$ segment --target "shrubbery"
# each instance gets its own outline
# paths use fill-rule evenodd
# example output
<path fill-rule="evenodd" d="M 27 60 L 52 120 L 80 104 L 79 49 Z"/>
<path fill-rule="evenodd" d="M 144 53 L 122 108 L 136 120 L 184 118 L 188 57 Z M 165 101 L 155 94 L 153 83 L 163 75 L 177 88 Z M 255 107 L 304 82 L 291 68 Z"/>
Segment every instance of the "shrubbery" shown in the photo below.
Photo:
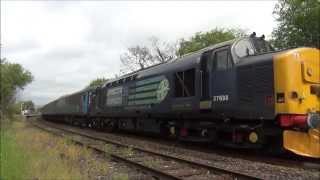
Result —
<path fill-rule="evenodd" d="M 0 103 L 1 101 L 0 108 L 1 116 L 6 116 L 10 116 L 15 113 L 19 113 L 20 109 L 19 105 L 15 104 L 17 91 L 22 89 L 28 84 L 32 82 L 33 78 L 32 73 L 27 70 L 23 68 L 20 64 L 8 62 L 5 58 L 4 58 L 0 60 L 0 68 L 1 72 L 0 81 Z"/>

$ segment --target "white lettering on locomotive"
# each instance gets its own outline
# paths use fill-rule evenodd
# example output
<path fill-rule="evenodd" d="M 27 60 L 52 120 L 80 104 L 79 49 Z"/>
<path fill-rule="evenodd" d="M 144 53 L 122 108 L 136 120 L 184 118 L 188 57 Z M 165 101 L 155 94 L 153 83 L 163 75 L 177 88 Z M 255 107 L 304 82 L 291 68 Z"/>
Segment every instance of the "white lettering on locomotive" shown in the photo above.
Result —
<path fill-rule="evenodd" d="M 229 100 L 229 96 L 227 95 L 216 95 L 218 96 L 213 96 L 213 102 L 224 102 Z"/>

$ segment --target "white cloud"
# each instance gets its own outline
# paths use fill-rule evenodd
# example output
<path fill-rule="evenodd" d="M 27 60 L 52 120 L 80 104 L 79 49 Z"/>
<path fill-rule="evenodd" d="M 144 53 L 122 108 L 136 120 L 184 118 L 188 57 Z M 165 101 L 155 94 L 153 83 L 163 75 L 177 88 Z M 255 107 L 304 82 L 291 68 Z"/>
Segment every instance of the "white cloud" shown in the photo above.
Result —
<path fill-rule="evenodd" d="M 112 1 L 78 2 L 74 1 L 62 2 L 43 1 L 13 2 L 3 1 L 1 5 L 1 37 L 2 55 L 11 61 L 19 63 L 32 72 L 36 80 L 26 88 L 22 96 L 25 99 L 32 99 L 37 104 L 44 104 L 64 94 L 79 90 L 88 84 L 90 80 L 99 77 L 114 77 L 114 74 L 119 72 L 120 63 L 119 56 L 129 46 L 145 43 L 150 36 L 156 36 L 166 41 L 175 41 L 181 38 L 186 38 L 198 31 L 206 31 L 216 27 L 239 27 L 262 34 L 270 35 L 275 25 L 272 13 L 275 2 L 271 1 L 256 2 L 252 1 L 202 1 L 198 2 L 194 1 L 150 1 L 127 1 L 116 2 Z"/>

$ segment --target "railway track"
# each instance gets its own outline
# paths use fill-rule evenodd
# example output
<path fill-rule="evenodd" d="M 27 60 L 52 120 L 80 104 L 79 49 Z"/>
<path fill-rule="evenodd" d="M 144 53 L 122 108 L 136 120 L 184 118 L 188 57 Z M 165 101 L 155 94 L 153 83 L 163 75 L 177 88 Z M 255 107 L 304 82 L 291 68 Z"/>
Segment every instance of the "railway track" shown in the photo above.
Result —
<path fill-rule="evenodd" d="M 59 136 L 67 137 L 77 144 L 85 146 L 94 150 L 97 152 L 105 154 L 115 160 L 122 162 L 142 171 L 144 173 L 149 175 L 155 179 L 172 179 L 176 180 L 189 179 L 194 179 L 198 180 L 203 179 L 261 179 L 261 178 L 248 174 L 232 171 L 193 161 L 188 160 L 168 154 L 161 153 L 138 147 L 132 146 L 101 137 L 96 137 L 87 133 L 78 131 L 72 128 L 57 126 L 48 126 L 44 123 L 40 123 L 35 121 L 31 121 L 34 126 L 43 130 Z"/>
<path fill-rule="evenodd" d="M 205 144 L 193 143 L 188 143 L 186 142 L 182 143 L 178 143 L 170 139 L 165 139 L 165 140 L 155 136 L 153 137 L 143 136 L 135 134 L 124 132 L 120 132 L 116 134 L 113 133 L 112 135 L 125 137 L 132 139 L 137 139 L 143 141 L 161 143 L 159 144 L 171 147 L 174 146 L 177 151 L 178 147 L 181 150 L 189 150 L 199 152 L 206 154 L 217 154 L 221 156 L 225 156 L 233 158 L 241 159 L 251 161 L 264 163 L 279 166 L 290 167 L 295 168 L 320 170 L 320 159 L 309 158 L 305 157 L 300 157 L 293 154 L 290 154 L 286 156 L 282 155 L 278 155 L 278 156 L 261 152 L 245 150 L 243 149 L 237 149 L 235 154 L 235 149 L 224 149 L 220 147 L 209 147 Z M 109 135 L 111 134 L 102 132 Z M 211 157 L 206 157 L 209 158 L 211 161 Z"/>
<path fill-rule="evenodd" d="M 275 165 L 296 168 L 311 169 L 320 170 L 320 159 L 316 159 L 304 157 L 301 157 L 290 154 L 287 156 L 278 156 L 263 154 L 260 152 L 255 152 L 253 151 L 249 152 L 238 149 L 236 155 L 234 150 L 226 149 L 221 149 L 218 147 L 210 148 L 203 144 L 199 144 L 193 145 L 194 144 L 177 143 L 171 139 L 166 139 L 164 140 L 158 137 L 151 137 L 128 133 L 124 132 L 116 133 L 117 134 L 112 133 L 113 137 L 119 136 L 132 139 L 136 139 L 148 142 L 155 142 L 155 141 L 170 147 L 174 146 L 176 148 L 183 149 L 187 149 L 193 151 L 201 152 L 207 154 L 216 154 L 220 155 L 234 158 L 238 158 L 251 161 L 260 162 Z M 30 118 L 40 118 L 41 116 L 37 114 L 27 116 Z M 94 130 L 99 133 L 101 131 Z M 106 133 L 104 134 L 110 135 L 110 133 Z"/>

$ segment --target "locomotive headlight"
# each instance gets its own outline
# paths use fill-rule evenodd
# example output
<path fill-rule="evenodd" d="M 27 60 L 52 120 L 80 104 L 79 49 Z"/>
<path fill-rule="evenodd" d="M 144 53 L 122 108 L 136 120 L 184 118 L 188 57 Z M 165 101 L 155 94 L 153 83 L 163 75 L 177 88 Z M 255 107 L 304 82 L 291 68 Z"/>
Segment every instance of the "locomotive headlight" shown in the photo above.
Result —
<path fill-rule="evenodd" d="M 309 113 L 308 115 L 307 122 L 309 127 L 312 128 L 320 128 L 320 115 L 317 113 Z"/>
<path fill-rule="evenodd" d="M 251 132 L 249 135 L 249 139 L 251 143 L 256 143 L 258 140 L 258 134 L 255 132 Z"/>
<path fill-rule="evenodd" d="M 170 128 L 170 133 L 171 135 L 175 135 L 175 128 L 176 127 L 172 126 Z"/>

